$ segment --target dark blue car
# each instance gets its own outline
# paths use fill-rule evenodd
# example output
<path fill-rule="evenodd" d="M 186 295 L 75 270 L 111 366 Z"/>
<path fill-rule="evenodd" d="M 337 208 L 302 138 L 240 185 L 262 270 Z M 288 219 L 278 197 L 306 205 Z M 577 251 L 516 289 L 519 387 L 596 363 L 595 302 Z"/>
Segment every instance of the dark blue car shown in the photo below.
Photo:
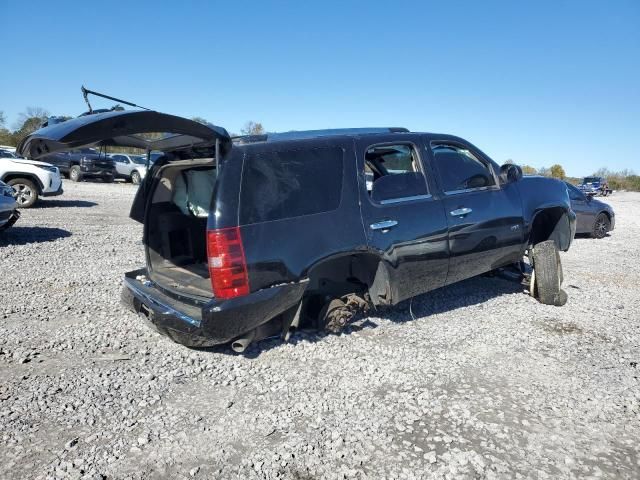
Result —
<path fill-rule="evenodd" d="M 587 195 L 574 185 L 567 183 L 567 187 L 571 203 L 572 209 L 576 214 L 577 218 L 576 223 L 576 234 L 588 234 L 595 238 L 604 238 L 615 226 L 615 214 L 611 206 L 603 202 L 596 199 L 591 195 Z"/>

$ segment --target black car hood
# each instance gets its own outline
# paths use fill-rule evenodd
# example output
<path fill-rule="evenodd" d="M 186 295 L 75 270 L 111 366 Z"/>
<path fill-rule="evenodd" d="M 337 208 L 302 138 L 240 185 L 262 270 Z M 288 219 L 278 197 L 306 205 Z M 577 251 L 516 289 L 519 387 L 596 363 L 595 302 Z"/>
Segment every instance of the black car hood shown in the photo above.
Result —
<path fill-rule="evenodd" d="M 220 143 L 220 151 L 223 156 L 232 148 L 231 138 L 224 128 L 211 125 L 206 125 L 180 117 L 153 111 L 137 110 L 127 110 L 102 113 L 84 116 L 39 129 L 21 141 L 17 148 L 19 154 L 29 158 L 36 159 L 49 154 L 86 146 L 114 146 L 133 147 L 148 150 L 157 150 L 165 152 L 172 152 L 181 150 L 213 148 L 217 139 Z M 146 133 L 162 133 L 161 138 L 149 139 L 138 135 Z"/>

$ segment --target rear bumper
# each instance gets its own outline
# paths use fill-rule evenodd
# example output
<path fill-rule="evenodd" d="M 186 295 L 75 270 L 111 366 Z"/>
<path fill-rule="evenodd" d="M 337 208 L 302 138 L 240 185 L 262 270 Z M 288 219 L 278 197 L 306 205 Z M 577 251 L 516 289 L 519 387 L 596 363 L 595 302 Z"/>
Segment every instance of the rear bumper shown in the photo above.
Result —
<path fill-rule="evenodd" d="M 146 269 L 125 273 L 121 298 L 123 304 L 142 317 L 156 329 L 185 345 L 195 347 L 201 347 L 225 344 L 251 331 L 297 304 L 301 299 L 307 285 L 306 281 L 298 283 L 285 284 L 257 291 L 245 296 L 227 300 L 213 299 L 201 302 L 189 299 L 178 299 L 165 293 L 149 280 L 138 280 L 142 276 L 146 276 Z"/>

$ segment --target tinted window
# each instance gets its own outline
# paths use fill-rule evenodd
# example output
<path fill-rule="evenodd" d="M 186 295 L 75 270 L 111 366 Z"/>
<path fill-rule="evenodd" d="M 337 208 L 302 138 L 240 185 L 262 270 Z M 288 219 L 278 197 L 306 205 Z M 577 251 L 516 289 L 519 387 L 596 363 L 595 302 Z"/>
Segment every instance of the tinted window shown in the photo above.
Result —
<path fill-rule="evenodd" d="M 567 184 L 568 192 L 571 200 L 584 200 L 584 196 L 580 190 L 574 186 L 570 184 Z"/>
<path fill-rule="evenodd" d="M 495 180 L 488 166 L 467 149 L 451 145 L 436 144 L 438 145 L 432 145 L 435 163 L 442 185 L 443 191 L 448 192 L 487 187 L 495 184 Z"/>
<path fill-rule="evenodd" d="M 414 147 L 407 144 L 399 144 L 397 145 L 375 145 L 368 148 L 365 153 L 365 176 L 367 190 L 372 200 L 382 203 L 400 199 L 428 194 L 427 185 L 420 167 L 420 160 Z"/>
<path fill-rule="evenodd" d="M 334 210 L 340 205 L 343 171 L 343 150 L 338 148 L 318 148 L 302 150 L 276 151 L 246 156 L 244 165 L 240 205 L 241 224 L 247 224 L 289 218 Z"/>

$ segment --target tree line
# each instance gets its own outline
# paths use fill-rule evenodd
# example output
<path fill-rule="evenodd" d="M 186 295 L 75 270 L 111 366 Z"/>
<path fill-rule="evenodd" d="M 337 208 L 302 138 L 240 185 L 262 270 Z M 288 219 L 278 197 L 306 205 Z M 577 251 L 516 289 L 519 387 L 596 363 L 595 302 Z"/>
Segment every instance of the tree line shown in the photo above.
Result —
<path fill-rule="evenodd" d="M 606 178 L 610 187 L 614 190 L 619 190 L 640 191 L 640 176 L 636 174 L 631 170 L 627 169 L 619 171 L 613 171 L 603 167 L 594 172 L 590 176 Z M 541 175 L 560 179 L 576 185 L 582 183 L 582 178 L 567 176 L 563 167 L 559 164 L 555 164 L 548 168 L 544 167 L 537 169 L 528 165 L 523 165 L 522 170 L 525 175 Z M 508 162 L 514 163 L 510 159 Z"/>

